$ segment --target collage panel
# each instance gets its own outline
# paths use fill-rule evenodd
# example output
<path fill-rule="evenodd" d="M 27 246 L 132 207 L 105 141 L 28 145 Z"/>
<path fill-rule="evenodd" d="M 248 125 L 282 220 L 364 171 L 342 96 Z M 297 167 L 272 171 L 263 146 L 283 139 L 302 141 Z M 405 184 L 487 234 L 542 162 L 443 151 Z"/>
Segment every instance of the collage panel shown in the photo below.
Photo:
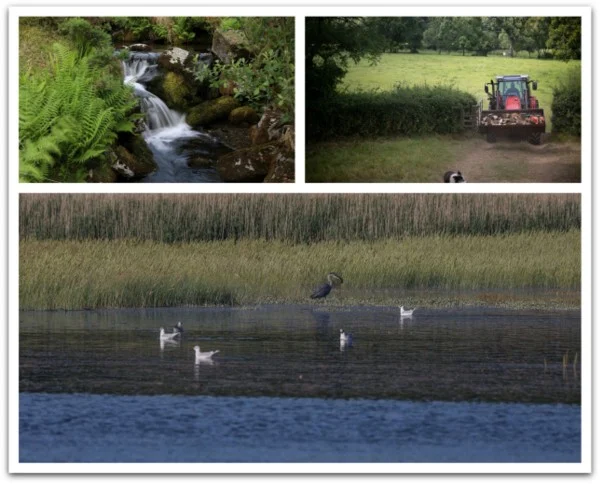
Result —
<path fill-rule="evenodd" d="M 581 225 L 580 194 L 249 194 L 24 194 L 20 195 L 19 252 L 20 353 L 19 454 L 21 462 L 308 463 L 573 463 L 581 461 L 581 372 L 586 360 L 581 343 Z"/>
<path fill-rule="evenodd" d="M 306 182 L 453 183 L 579 183 L 581 179 L 581 109 L 582 95 L 581 54 L 581 17 L 505 17 L 487 16 L 422 17 L 363 16 L 359 17 L 306 17 Z"/>
<path fill-rule="evenodd" d="M 28 17 L 19 17 L 19 178 L 21 182 L 176 183 L 266 182 L 273 183 L 293 182 L 295 178 L 294 60 L 295 50 L 295 18 L 290 17 Z"/>

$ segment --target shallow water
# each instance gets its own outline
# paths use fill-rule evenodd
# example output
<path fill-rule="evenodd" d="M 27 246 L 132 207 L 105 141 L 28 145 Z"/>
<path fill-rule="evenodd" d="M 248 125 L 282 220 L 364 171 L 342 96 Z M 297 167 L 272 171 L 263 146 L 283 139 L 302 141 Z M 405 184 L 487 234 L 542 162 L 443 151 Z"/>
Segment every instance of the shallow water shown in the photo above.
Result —
<path fill-rule="evenodd" d="M 21 461 L 126 461 L 118 451 L 125 446 L 134 461 L 398 461 L 579 461 L 580 452 L 580 311 L 514 311 L 483 308 L 456 311 L 419 310 L 412 319 L 399 319 L 397 307 L 331 309 L 324 305 L 245 308 L 183 308 L 169 309 L 61 312 L 22 312 L 20 320 Z M 179 320 L 186 328 L 181 343 L 160 346 L 157 330 L 162 326 L 169 330 Z M 193 346 L 199 344 L 203 351 L 220 349 L 213 364 L 195 364 Z M 222 436 L 200 452 L 184 450 L 198 439 L 197 433 Z M 339 328 L 355 334 L 352 348 L 340 348 Z M 161 418 L 175 416 L 165 427 Z"/>

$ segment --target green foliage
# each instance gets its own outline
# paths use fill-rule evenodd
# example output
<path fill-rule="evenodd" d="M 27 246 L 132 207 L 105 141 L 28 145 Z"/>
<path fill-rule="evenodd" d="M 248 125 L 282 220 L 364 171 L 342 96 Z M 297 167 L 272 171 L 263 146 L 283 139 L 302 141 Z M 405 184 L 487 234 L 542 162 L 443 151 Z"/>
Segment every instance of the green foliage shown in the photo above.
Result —
<path fill-rule="evenodd" d="M 236 21 L 228 24 L 239 25 L 247 38 L 254 55 L 251 59 L 240 58 L 227 64 L 217 62 L 211 69 L 200 63 L 196 69 L 195 76 L 199 82 L 204 82 L 215 88 L 230 85 L 234 86 L 234 98 L 258 108 L 267 105 L 275 106 L 291 117 L 293 116 L 295 96 L 294 92 L 294 19 L 290 17 L 273 18 L 267 17 L 257 17 L 255 18 L 231 18 Z"/>
<path fill-rule="evenodd" d="M 547 42 L 547 47 L 554 50 L 554 58 L 567 61 L 571 59 L 581 59 L 581 17 L 559 17 L 551 19 L 549 27 L 549 36 Z"/>
<path fill-rule="evenodd" d="M 223 17 L 221 20 L 220 25 L 220 29 L 223 30 L 239 30 L 241 26 L 241 24 L 239 18 L 235 17 Z"/>
<path fill-rule="evenodd" d="M 580 69 L 573 69 L 553 88 L 552 119 L 553 132 L 557 132 L 580 136 L 581 132 L 581 73 Z"/>
<path fill-rule="evenodd" d="M 82 181 L 86 175 L 87 162 L 101 156 L 116 138 L 119 131 L 131 131 L 134 127 L 129 115 L 136 103 L 130 88 L 122 84 L 118 78 L 112 81 L 100 68 L 92 66 L 88 55 L 81 57 L 78 53 L 59 44 L 55 44 L 50 62 L 51 70 L 21 75 L 20 82 L 19 139 L 20 155 L 20 180 L 26 182 L 53 181 Z"/>
<path fill-rule="evenodd" d="M 386 47 L 386 40 L 378 32 L 373 22 L 363 18 L 339 17 L 307 17 L 305 25 L 306 39 L 306 96 L 309 101 L 334 94 L 336 88 L 348 70 L 350 59 L 356 63 L 363 58 L 367 58 L 373 65 Z"/>
<path fill-rule="evenodd" d="M 306 133 L 308 139 L 313 140 L 349 136 L 416 135 L 435 133 L 455 133 L 463 130 L 462 113 L 469 110 L 476 102 L 475 98 L 468 93 L 441 86 L 416 86 L 410 87 L 397 85 L 394 90 L 386 92 L 372 91 L 362 91 L 342 94 L 317 101 L 307 111 Z"/>
<path fill-rule="evenodd" d="M 89 56 L 89 62 L 93 65 L 103 65 L 107 64 L 113 53 L 112 40 L 110 34 L 99 28 L 94 26 L 86 19 L 77 17 L 65 19 L 59 26 L 59 31 L 77 45 L 80 57 Z"/>

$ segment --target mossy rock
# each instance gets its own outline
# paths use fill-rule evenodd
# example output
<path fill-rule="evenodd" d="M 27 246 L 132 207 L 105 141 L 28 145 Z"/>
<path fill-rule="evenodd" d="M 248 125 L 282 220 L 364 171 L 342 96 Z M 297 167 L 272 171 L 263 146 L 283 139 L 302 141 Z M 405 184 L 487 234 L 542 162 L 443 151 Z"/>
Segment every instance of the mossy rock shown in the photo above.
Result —
<path fill-rule="evenodd" d="M 193 95 L 192 91 L 186 82 L 185 78 L 181 75 L 174 72 L 167 72 L 163 82 L 163 90 L 167 104 L 176 108 L 183 108 L 186 104 L 186 100 Z"/>
<path fill-rule="evenodd" d="M 105 162 L 89 170 L 88 176 L 86 181 L 92 183 L 112 183 L 116 182 L 118 178 L 117 174 L 107 162 Z"/>
<path fill-rule="evenodd" d="M 249 106 L 242 106 L 231 111 L 229 115 L 229 122 L 235 125 L 241 124 L 243 123 L 254 124 L 258 122 L 260 118 L 256 110 Z"/>
<path fill-rule="evenodd" d="M 218 121 L 227 119 L 232 110 L 239 107 L 239 102 L 231 96 L 223 96 L 214 100 L 206 101 L 192 108 L 188 113 L 185 121 L 193 127 L 201 127 L 209 125 Z"/>
<path fill-rule="evenodd" d="M 148 175 L 156 171 L 157 167 L 151 151 L 142 137 L 138 135 L 129 135 L 123 144 L 119 144 L 110 152 L 109 157 L 113 170 L 117 172 L 121 178 L 128 179 L 137 179 Z"/>

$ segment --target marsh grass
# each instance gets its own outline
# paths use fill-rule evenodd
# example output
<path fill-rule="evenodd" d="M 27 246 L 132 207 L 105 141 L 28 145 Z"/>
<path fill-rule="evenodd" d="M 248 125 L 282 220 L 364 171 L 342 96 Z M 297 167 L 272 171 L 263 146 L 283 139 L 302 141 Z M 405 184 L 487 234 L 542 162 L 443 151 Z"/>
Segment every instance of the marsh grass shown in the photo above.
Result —
<path fill-rule="evenodd" d="M 371 241 L 419 236 L 465 235 L 502 235 L 536 231 L 569 231 L 580 227 L 580 197 L 576 194 L 287 194 L 157 194 L 135 195 L 113 194 L 22 194 L 20 202 L 20 239 L 89 240 L 134 239 L 169 243 L 203 241 L 273 240 L 292 243 Z"/>
<path fill-rule="evenodd" d="M 178 306 L 186 305 L 237 305 L 275 303 L 307 303 L 312 289 L 323 282 L 327 272 L 336 271 L 343 275 L 345 284 L 333 290 L 326 304 L 359 304 L 386 301 L 373 295 L 378 291 L 390 289 L 455 290 L 516 289 L 555 289 L 559 292 L 580 289 L 580 231 L 573 230 L 566 232 L 533 232 L 500 236 L 462 236 L 440 235 L 369 241 L 328 241 L 312 244 L 294 244 L 279 241 L 251 240 L 173 243 L 124 239 L 118 240 L 57 241 L 53 240 L 20 240 L 20 309 L 66 309 Z M 415 305 L 422 301 L 417 299 L 408 303 Z M 436 304 L 428 298 L 427 304 Z"/>

